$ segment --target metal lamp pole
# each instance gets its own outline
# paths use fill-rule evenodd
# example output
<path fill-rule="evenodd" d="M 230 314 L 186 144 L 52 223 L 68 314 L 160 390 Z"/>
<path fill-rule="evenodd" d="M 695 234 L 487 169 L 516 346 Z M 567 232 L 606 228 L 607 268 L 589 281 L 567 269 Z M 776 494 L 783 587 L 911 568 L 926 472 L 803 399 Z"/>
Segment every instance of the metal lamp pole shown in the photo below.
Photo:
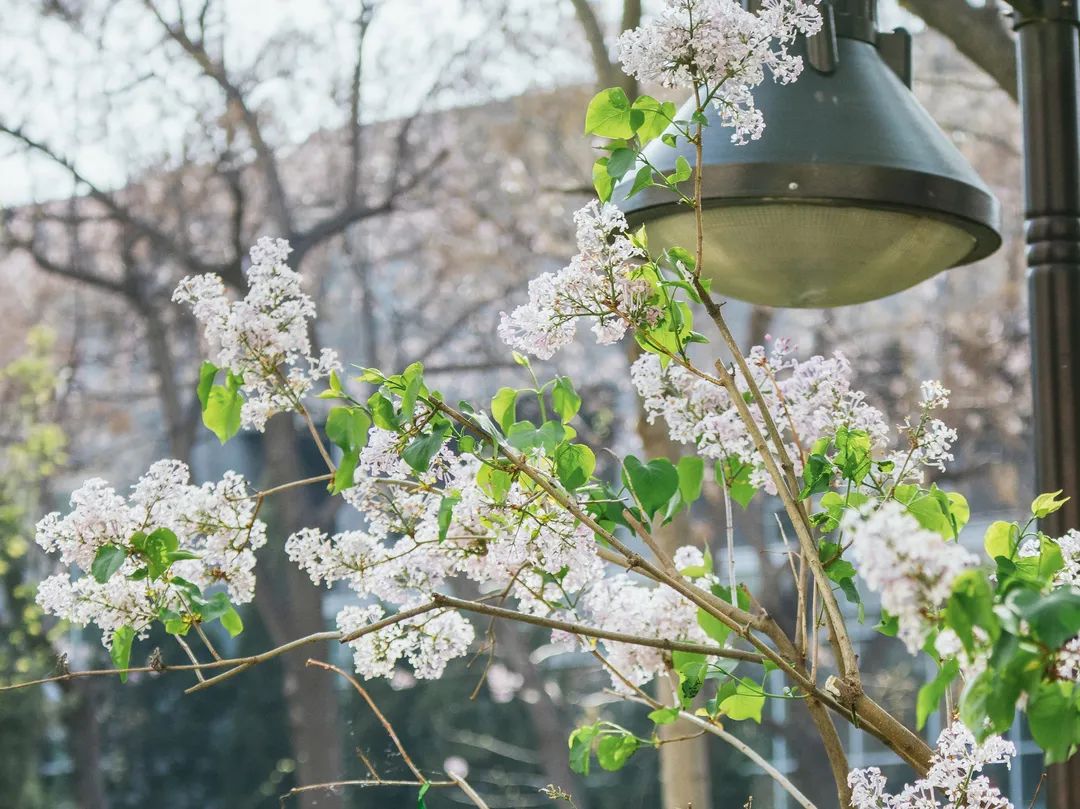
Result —
<path fill-rule="evenodd" d="M 1080 17 L 1077 0 L 1010 0 L 1018 44 L 1020 100 L 1023 120 L 1025 180 L 1025 207 L 1036 448 L 1036 476 L 1038 492 L 1062 490 L 1073 498 L 1060 510 L 1043 521 L 1042 529 L 1056 537 L 1073 528 L 1080 529 Z M 1080 806 L 1080 761 L 1053 767 L 1050 782 L 1050 804 L 1058 809 Z"/>

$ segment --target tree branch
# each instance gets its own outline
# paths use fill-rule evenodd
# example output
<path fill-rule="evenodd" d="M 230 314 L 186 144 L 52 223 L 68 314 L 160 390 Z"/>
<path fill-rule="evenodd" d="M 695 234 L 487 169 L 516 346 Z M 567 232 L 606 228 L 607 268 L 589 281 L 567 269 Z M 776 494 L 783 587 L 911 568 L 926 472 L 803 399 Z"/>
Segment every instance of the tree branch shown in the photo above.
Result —
<path fill-rule="evenodd" d="M 1014 39 L 1004 18 L 993 1 L 981 7 L 974 7 L 964 0 L 901 0 L 901 5 L 922 18 L 927 25 L 941 33 L 954 43 L 960 52 L 988 74 L 1014 101 L 1018 99 L 1018 90 Z"/>

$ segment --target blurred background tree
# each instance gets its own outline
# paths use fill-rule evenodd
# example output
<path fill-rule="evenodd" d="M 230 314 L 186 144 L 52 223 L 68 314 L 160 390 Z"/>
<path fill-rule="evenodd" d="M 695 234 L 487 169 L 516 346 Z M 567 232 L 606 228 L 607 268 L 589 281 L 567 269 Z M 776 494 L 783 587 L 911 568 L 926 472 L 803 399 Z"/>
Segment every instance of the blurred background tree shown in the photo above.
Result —
<path fill-rule="evenodd" d="M 208 477 L 233 466 L 271 486 L 299 453 L 296 432 L 286 421 L 224 453 L 200 427 L 193 390 L 198 356 L 192 322 L 168 297 L 184 274 L 216 270 L 233 286 L 241 284 L 247 245 L 264 233 L 287 237 L 322 313 L 315 342 L 352 347 L 349 360 L 395 369 L 420 359 L 443 388 L 466 397 L 514 378 L 514 365 L 493 335 L 496 314 L 518 300 L 529 277 L 559 266 L 572 253 L 569 215 L 588 191 L 589 144 L 581 135 L 581 109 L 597 85 L 630 84 L 615 62 L 614 39 L 656 4 L 632 0 L 0 0 L 0 252 L 2 361 L 51 369 L 48 390 L 28 391 L 17 370 L 0 378 L 4 420 L 18 415 L 20 424 L 4 432 L 0 562 L 0 678 L 50 673 L 64 653 L 81 666 L 103 654 L 96 640 L 64 628 L 41 626 L 29 587 L 45 573 L 31 541 L 33 520 L 63 502 L 75 478 L 97 473 L 122 487 L 151 459 L 169 453 Z M 884 24 L 905 24 L 916 32 L 916 92 L 1004 202 L 1008 243 L 995 257 L 884 301 L 835 311 L 782 312 L 729 304 L 745 344 L 761 343 L 770 332 L 794 337 L 805 353 L 845 350 L 864 371 L 865 386 L 904 409 L 924 377 L 939 376 L 952 388 L 963 442 L 952 475 L 982 514 L 1024 501 L 1031 462 L 1019 438 L 1029 429 L 1015 70 L 1010 31 L 995 0 L 883 0 Z M 94 682 L 0 698 L 0 794 L 19 796 L 18 807 L 272 807 L 290 787 L 364 773 L 361 753 L 381 767 L 390 752 L 373 719 L 327 674 L 304 669 L 302 655 L 260 668 L 223 687 L 185 698 L 177 679 Z M 485 660 L 419 689 L 407 674 L 371 689 L 416 756 L 435 768 L 451 755 L 463 757 L 495 807 L 546 804 L 536 790 L 552 781 L 573 792 L 578 807 L 739 806 L 753 790 L 758 807 L 772 806 L 728 750 L 702 740 L 662 747 L 661 766 L 643 756 L 617 777 L 594 776 L 587 789 L 566 767 L 566 735 L 576 719 L 603 704 L 602 683 L 533 654 L 514 628 L 500 626 L 495 662 L 485 675 Z M 278 553 L 282 539 L 314 511 L 327 526 L 350 518 L 316 495 L 298 494 L 269 514 L 274 542 L 261 554 L 259 614 L 246 614 L 242 649 L 253 650 L 322 628 L 336 593 L 320 593 Z M 625 364 L 582 344 L 559 367 L 591 383 L 583 392 L 590 439 L 675 457 L 680 450 L 639 420 Z M 739 534 L 778 603 L 791 595 L 768 508 L 737 514 Z M 796 715 L 770 718 L 791 769 L 813 774 L 821 764 Z M 329 809 L 415 799 L 336 792 L 306 794 L 295 805 Z M 715 502 L 674 530 L 693 537 L 721 517 Z M 38 322 L 48 325 L 55 338 L 23 340 Z M 883 666 L 882 688 L 904 674 Z M 926 322 L 927 299 L 943 317 Z M 184 699 L 180 722 L 169 707 Z"/>

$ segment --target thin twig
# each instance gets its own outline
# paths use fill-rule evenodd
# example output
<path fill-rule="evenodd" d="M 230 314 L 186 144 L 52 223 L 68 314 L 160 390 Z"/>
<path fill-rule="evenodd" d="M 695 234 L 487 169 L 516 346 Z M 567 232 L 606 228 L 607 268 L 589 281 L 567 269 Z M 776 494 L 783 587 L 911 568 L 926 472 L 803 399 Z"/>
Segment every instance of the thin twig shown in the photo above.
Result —
<path fill-rule="evenodd" d="M 365 701 L 384 729 L 397 749 L 406 765 L 420 783 L 426 783 L 427 779 L 416 766 L 404 747 L 391 724 L 368 693 L 355 678 L 340 668 L 328 663 L 308 658 L 305 665 L 312 666 L 336 673 L 349 682 Z"/>
<path fill-rule="evenodd" d="M 257 492 L 251 496 L 251 499 L 262 499 L 279 492 L 319 482 L 328 481 L 333 478 L 333 473 L 328 473 L 321 475 L 315 476 L 283 484 L 264 490 Z"/>
<path fill-rule="evenodd" d="M 805 809 L 816 809 L 816 807 L 786 776 L 777 769 L 765 758 L 748 745 L 726 731 L 720 726 L 714 723 L 687 711 L 680 711 L 679 717 L 695 725 L 704 731 L 721 739 L 751 760 L 788 793 L 797 804 Z M 627 700 L 640 703 L 645 702 L 638 697 L 626 696 Z"/>
<path fill-rule="evenodd" d="M 182 648 L 187 656 L 191 661 L 194 667 L 195 675 L 200 682 L 204 682 L 205 680 L 201 670 L 201 664 L 189 646 L 180 635 L 174 635 L 173 637 Z"/>
<path fill-rule="evenodd" d="M 446 773 L 449 779 L 455 783 L 458 787 L 478 809 L 490 809 L 484 801 L 464 779 L 456 774 L 447 770 Z"/>
<path fill-rule="evenodd" d="M 630 509 L 624 509 L 623 516 L 635 533 L 650 549 L 663 567 L 670 575 L 678 575 L 673 559 L 656 541 L 649 530 L 634 516 Z"/>
<path fill-rule="evenodd" d="M 445 788 L 457 786 L 453 781 L 430 781 L 420 782 L 404 780 L 378 780 L 362 779 L 360 780 L 347 780 L 307 785 L 293 788 L 279 798 L 280 805 L 284 806 L 286 801 L 293 796 L 317 790 L 328 791 L 350 786 L 359 787 L 421 787 L 426 785 L 432 788 Z"/>
<path fill-rule="evenodd" d="M 433 598 L 438 605 L 536 625 L 559 630 L 572 634 L 605 640 L 661 649 L 667 651 L 682 651 L 758 663 L 764 662 L 763 656 L 753 652 L 697 643 L 668 640 L 664 638 L 653 638 L 606 630 L 566 621 L 536 616 L 478 602 L 465 600 L 436 593 Z"/>

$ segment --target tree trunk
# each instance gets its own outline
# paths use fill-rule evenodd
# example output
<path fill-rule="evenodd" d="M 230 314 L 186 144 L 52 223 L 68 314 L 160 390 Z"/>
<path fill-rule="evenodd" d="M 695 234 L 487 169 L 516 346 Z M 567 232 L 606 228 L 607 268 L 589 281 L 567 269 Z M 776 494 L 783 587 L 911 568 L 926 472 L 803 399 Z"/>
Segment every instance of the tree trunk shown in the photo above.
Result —
<path fill-rule="evenodd" d="M 507 661 L 512 669 L 523 677 L 523 687 L 537 692 L 538 698 L 526 706 L 536 735 L 538 759 L 545 779 L 571 794 L 578 809 L 587 809 L 586 794 L 581 779 L 570 770 L 567 748 L 568 729 L 557 706 L 545 689 L 543 680 L 537 668 L 529 658 L 529 651 L 523 641 L 522 628 L 507 621 L 497 627 L 497 641 L 501 657 Z"/>
<path fill-rule="evenodd" d="M 343 771 L 343 743 L 339 717 L 340 709 L 335 680 L 325 672 L 305 667 L 306 657 L 332 661 L 333 650 L 328 642 L 307 647 L 307 653 L 282 656 L 283 694 L 287 705 L 291 744 L 295 759 L 298 785 L 307 785 L 341 780 Z M 256 600 L 273 640 L 277 644 L 325 629 L 322 607 L 322 593 L 296 565 L 284 561 L 283 565 L 263 576 L 263 586 L 273 591 Z M 268 485 L 279 485 L 302 476 L 305 470 L 304 455 L 292 420 L 285 415 L 269 421 L 264 441 Z M 312 492 L 322 491 L 317 487 L 285 490 L 274 497 L 274 532 L 282 539 L 305 525 L 312 524 L 318 509 Z M 299 804 L 304 809 L 344 809 L 344 798 L 336 791 L 314 791 L 300 795 Z"/>
<path fill-rule="evenodd" d="M 711 805 L 711 782 L 708 761 L 708 736 L 703 735 L 676 743 L 662 745 L 659 750 L 662 797 L 662 809 L 708 809 Z M 643 415 L 639 415 L 638 430 L 647 458 L 665 457 L 674 460 L 681 453 L 668 437 L 666 425 L 660 420 L 650 425 Z M 652 535 L 669 554 L 681 545 L 691 544 L 686 515 L 682 515 L 667 526 L 657 527 Z M 661 738 L 693 736 L 698 730 L 693 724 L 681 720 L 659 728 Z M 659 686 L 663 693 L 656 694 L 659 699 L 668 700 L 670 692 L 666 682 L 659 681 Z M 641 353 L 636 343 L 630 343 L 630 362 L 634 361 Z"/>
<path fill-rule="evenodd" d="M 75 796 L 80 809 L 109 809 L 105 792 L 101 756 L 101 740 L 96 708 L 99 700 L 94 693 L 98 688 L 98 684 L 89 680 L 72 680 L 64 686 L 69 703 L 63 717 L 67 733 L 67 746 L 72 761 Z"/>

